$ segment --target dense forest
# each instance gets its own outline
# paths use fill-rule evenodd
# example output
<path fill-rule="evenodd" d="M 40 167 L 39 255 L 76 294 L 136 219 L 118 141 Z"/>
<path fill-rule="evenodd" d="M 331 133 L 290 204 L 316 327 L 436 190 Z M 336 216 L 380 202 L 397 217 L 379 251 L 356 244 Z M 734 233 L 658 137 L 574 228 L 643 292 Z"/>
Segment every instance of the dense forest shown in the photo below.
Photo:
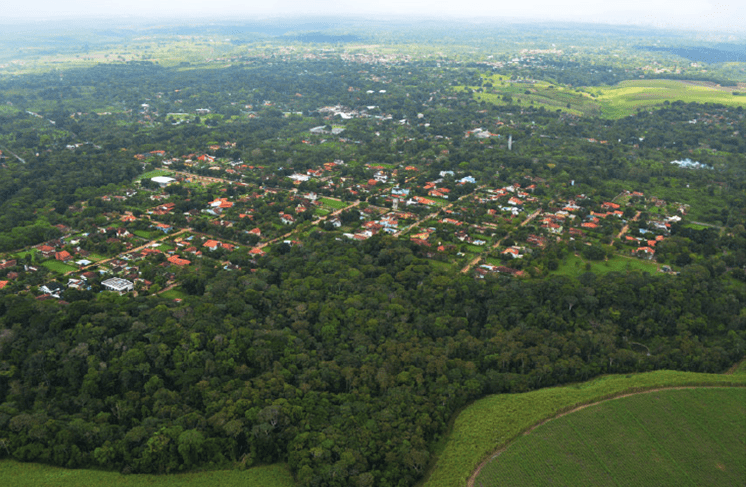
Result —
<path fill-rule="evenodd" d="M 722 372 L 746 353 L 746 192 L 746 121 L 742 107 L 674 101 L 613 120 L 501 99 L 489 104 L 472 96 L 493 73 L 579 87 L 636 78 L 643 69 L 566 59 L 502 66 L 421 59 L 351 61 L 340 56 L 307 59 L 278 52 L 275 56 L 237 56 L 229 67 L 175 66 L 139 61 L 0 78 L 0 252 L 15 264 L 0 271 L 9 287 L 0 289 L 0 457 L 58 465 L 156 473 L 287 461 L 302 486 L 412 486 L 422 478 L 454 415 L 465 405 L 488 394 L 522 392 L 611 373 L 622 374 L 661 369 Z M 525 279 L 489 274 L 483 279 L 439 265 L 428 246 L 381 233 L 362 241 L 341 238 L 330 223 L 312 226 L 312 209 L 296 212 L 304 241 L 282 241 L 278 213 L 295 211 L 297 202 L 288 194 L 315 191 L 359 207 L 340 213 L 341 225 L 359 223 L 363 209 L 393 205 L 385 193 L 353 193 L 344 181 L 369 181 L 377 167 L 418 164 L 417 172 L 392 174 L 392 185 L 412 184 L 412 194 L 426 196 L 425 185 L 435 179 L 452 194 L 453 214 L 472 226 L 499 205 L 478 207 L 466 198 L 483 186 L 536 182 L 535 198 L 550 209 L 577 198 L 580 215 L 632 188 L 679 202 L 699 224 L 672 224 L 656 250 L 657 263 L 677 266 L 677 273 L 626 271 L 582 272 L 578 278 L 555 274 L 561 260 L 577 255 L 599 262 L 621 251 L 622 222 L 604 223 L 593 243 L 558 237 L 513 266 Z M 107 238 L 112 215 L 142 217 L 157 196 L 173 201 L 176 212 L 161 216 L 157 222 L 254 245 L 260 237 L 246 235 L 252 227 L 277 236 L 260 256 L 222 250 L 172 274 L 184 296 L 176 300 L 154 292 L 118 294 L 100 289 L 66 290 L 60 299 L 41 299 L 39 289 L 51 272 L 36 269 L 31 247 L 61 238 L 71 228 L 88 239 L 80 247 L 112 258 L 123 250 L 122 242 Z M 171 169 L 205 177 L 217 175 L 215 167 L 186 165 L 209 147 L 214 159 L 251 164 L 253 172 L 221 172 L 222 186 L 168 186 L 160 195 L 156 182 L 131 183 L 146 172 L 164 169 L 153 152 L 168 154 Z M 250 221 L 216 227 L 215 220 L 195 219 L 213 199 L 259 196 Z M 297 185 L 287 177 L 339 159 L 346 161 L 330 181 L 312 180 Z M 529 227 L 499 220 L 493 237 L 517 242 L 528 238 Z M 624 225 L 643 234 L 656 206 L 649 210 L 626 209 Z M 165 255 L 141 265 L 141 275 L 165 287 Z M 460 244 L 446 223 L 428 229 L 445 243 Z M 696 158 L 706 169 L 688 170 L 669 163 L 684 157 Z M 311 137 L 310 128 L 345 128 L 340 137 Z M 487 142 L 463 135 L 479 126 L 492 131 Z M 345 107 L 355 118 L 329 115 L 328 105 Z M 152 221 L 141 220 L 129 228 L 146 232 Z M 479 181 L 457 184 L 453 173 Z M 430 210 L 414 208 L 410 213 L 423 219 Z M 112 199 L 126 190 L 133 196 Z"/>

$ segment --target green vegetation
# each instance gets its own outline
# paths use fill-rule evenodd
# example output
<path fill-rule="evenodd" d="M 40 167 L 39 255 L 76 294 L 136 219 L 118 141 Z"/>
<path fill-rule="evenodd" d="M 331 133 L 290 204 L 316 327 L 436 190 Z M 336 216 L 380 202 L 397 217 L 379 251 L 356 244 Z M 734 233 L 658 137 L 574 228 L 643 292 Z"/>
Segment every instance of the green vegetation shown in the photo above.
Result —
<path fill-rule="evenodd" d="M 164 475 L 131 474 L 123 475 L 119 473 L 94 470 L 67 469 L 39 464 L 25 463 L 9 460 L 0 460 L 0 475 L 4 487 L 72 487 L 102 485 L 114 487 L 143 487 L 148 486 L 169 487 L 173 486 L 208 487 L 214 486 L 237 487 L 291 487 L 295 485 L 293 478 L 286 465 L 273 465 L 253 467 L 247 470 L 222 470 Z"/>
<path fill-rule="evenodd" d="M 55 272 L 62 274 L 69 272 L 76 271 L 78 267 L 71 265 L 66 264 L 62 262 L 54 260 L 47 260 L 42 263 L 43 266 Z"/>
<path fill-rule="evenodd" d="M 337 200 L 328 198 L 321 198 L 320 200 L 323 205 L 333 209 L 338 210 L 349 206 L 349 203 L 342 201 Z"/>
<path fill-rule="evenodd" d="M 746 450 L 743 443 L 746 436 L 746 388 L 702 388 L 683 390 L 665 390 L 612 400 L 563 416 L 538 427 L 526 436 L 521 436 L 496 458 L 488 462 L 475 479 L 475 485 L 487 487 L 507 485 L 545 486 L 552 485 L 633 485 L 648 486 L 671 485 L 739 485 L 746 479 Z"/>
<path fill-rule="evenodd" d="M 498 449 L 503 448 L 532 426 L 576 407 L 627 393 L 665 387 L 719 385 L 746 385 L 746 375 L 721 375 L 666 371 L 657 371 L 643 374 L 603 376 L 587 382 L 561 387 L 543 389 L 522 394 L 503 394 L 491 396 L 477 401 L 462 411 L 454 423 L 453 429 L 424 486 L 432 487 L 464 485 L 478 464 Z"/>
<path fill-rule="evenodd" d="M 615 256 L 607 260 L 601 261 L 597 261 L 585 260 L 577 255 L 571 254 L 566 257 L 560 264 L 558 268 L 554 273 L 570 277 L 577 277 L 587 272 L 592 272 L 598 274 L 604 274 L 610 272 L 626 272 L 634 270 L 642 272 L 654 273 L 658 271 L 658 265 L 654 262 L 643 260 L 637 258 L 621 256 Z"/>
<path fill-rule="evenodd" d="M 178 287 L 169 290 L 161 293 L 161 297 L 169 299 L 183 299 L 187 297 L 188 293 Z"/>
<path fill-rule="evenodd" d="M 163 176 L 171 176 L 174 174 L 170 171 L 164 170 L 153 170 L 144 173 L 138 176 L 136 180 L 150 179 L 154 177 Z"/>
<path fill-rule="evenodd" d="M 289 38 L 248 35 L 217 23 L 179 38 L 175 30 L 144 26 L 108 42 L 91 40 L 89 54 L 64 36 L 54 37 L 48 56 L 0 51 L 0 102 L 18 110 L 0 110 L 0 360 L 0 458 L 132 473 L 162 474 L 277 463 L 286 464 L 300 485 L 408 487 L 419 482 L 460 409 L 490 394 L 514 394 L 615 374 L 674 369 L 716 373 L 729 368 L 745 350 L 746 186 L 741 155 L 746 153 L 746 117 L 742 107 L 667 100 L 620 118 L 602 118 L 607 105 L 625 114 L 635 102 L 616 82 L 664 73 L 728 82 L 746 78 L 739 66 L 701 68 L 632 47 L 646 40 L 612 32 L 600 43 L 597 35 L 500 27 L 490 37 L 454 29 L 449 34 L 367 33 L 363 44 L 326 47 Z M 60 299 L 38 299 L 43 284 L 67 284 L 35 254 L 7 257 L 40 244 L 79 257 L 91 254 L 111 262 L 88 273 L 70 273 L 87 285 L 60 290 Z M 203 184 L 174 184 L 164 189 L 139 178 L 164 174 L 156 154 L 166 154 L 173 170 Z M 101 291 L 103 281 L 116 276 L 151 288 L 127 295 Z M 521 425 L 567 405 L 558 400 L 542 411 L 539 402 L 512 415 Z M 470 454 L 460 468 L 469 468 L 501 440 L 493 431 Z M 161 239 L 173 255 L 139 250 L 145 239 Z M 472 268 L 460 273 L 476 255 L 509 269 Z M 346 128 L 338 138 L 308 132 L 321 124 Z M 449 195 L 431 206 L 401 201 L 431 194 Z M 342 227 L 316 220 L 316 214 L 339 210 Z M 651 260 L 629 258 L 637 245 L 653 255 Z M 177 246 L 173 234 L 189 229 L 194 236 Z M 670 276 L 653 270 L 664 263 L 681 272 Z M 157 221 L 173 227 L 171 237 L 153 228 Z M 549 36 L 558 48 L 536 49 Z M 390 183 L 369 185 L 371 178 L 385 175 Z M 385 232 L 395 225 L 406 235 L 396 238 Z M 702 164 L 671 165 L 686 156 Z M 399 200 L 390 190 L 395 183 L 404 190 Z M 480 237 L 500 247 L 473 245 Z M 313 175 L 296 185 L 292 174 Z"/>
<path fill-rule="evenodd" d="M 641 108 L 658 107 L 667 102 L 682 101 L 686 103 L 716 103 L 736 107 L 746 107 L 746 98 L 734 96 L 730 89 L 724 89 L 716 87 L 711 83 L 697 83 L 684 81 L 664 80 L 625 80 L 614 86 L 589 88 L 585 90 L 592 94 L 601 105 L 603 116 L 610 118 L 620 118 L 634 114 Z"/>

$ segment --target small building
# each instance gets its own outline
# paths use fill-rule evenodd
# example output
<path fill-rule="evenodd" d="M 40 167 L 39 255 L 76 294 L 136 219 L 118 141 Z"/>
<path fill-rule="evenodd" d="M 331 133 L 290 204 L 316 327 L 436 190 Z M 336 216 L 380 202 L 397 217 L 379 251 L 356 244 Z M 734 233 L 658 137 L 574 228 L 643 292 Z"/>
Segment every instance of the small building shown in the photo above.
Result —
<path fill-rule="evenodd" d="M 120 293 L 121 294 L 134 290 L 134 285 L 131 281 L 124 279 L 115 277 L 106 280 L 101 283 L 103 287 L 107 290 Z"/>

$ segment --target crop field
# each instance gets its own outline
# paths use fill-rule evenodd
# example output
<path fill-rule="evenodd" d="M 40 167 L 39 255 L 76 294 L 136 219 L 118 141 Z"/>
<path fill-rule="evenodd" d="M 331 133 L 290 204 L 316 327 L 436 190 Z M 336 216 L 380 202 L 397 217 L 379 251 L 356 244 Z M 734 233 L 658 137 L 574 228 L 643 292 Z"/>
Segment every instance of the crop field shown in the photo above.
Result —
<path fill-rule="evenodd" d="M 502 453 L 483 468 L 475 480 L 475 486 L 607 485 L 742 485 L 746 479 L 746 388 L 701 388 L 657 391 L 604 402 L 553 420 L 520 437 Z"/>
<path fill-rule="evenodd" d="M 497 450 L 506 446 L 534 425 L 574 408 L 627 393 L 666 387 L 716 385 L 727 386 L 737 385 L 746 386 L 746 374 L 721 375 L 671 371 L 656 371 L 640 374 L 603 376 L 587 382 L 543 389 L 521 394 L 501 394 L 490 396 L 475 402 L 463 410 L 456 419 L 453 427 L 426 479 L 423 487 L 444 487 L 463 486 L 479 464 Z M 710 421 L 707 417 L 699 421 Z"/>
<path fill-rule="evenodd" d="M 658 268 L 656 263 L 632 257 L 619 256 L 615 256 L 606 261 L 587 261 L 577 256 L 571 255 L 561 262 L 559 268 L 553 273 L 570 277 L 577 277 L 589 271 L 586 268 L 586 263 L 590 263 L 590 271 L 598 274 L 605 274 L 611 272 L 626 272 L 632 270 L 653 273 L 657 272 Z"/>
<path fill-rule="evenodd" d="M 55 272 L 59 273 L 64 274 L 71 271 L 77 271 L 78 267 L 66 264 L 62 262 L 54 260 L 48 260 L 44 262 L 43 261 L 42 265 L 47 268 Z"/>
<path fill-rule="evenodd" d="M 284 465 L 278 464 L 255 467 L 244 471 L 236 470 L 224 470 L 165 475 L 147 475 L 139 474 L 123 475 L 117 472 L 78 469 L 73 470 L 39 464 L 23 463 L 3 459 L 0 463 L 0 476 L 2 487 L 71 487 L 104 485 L 110 487 L 143 487 L 147 486 L 168 487 L 210 487 L 214 486 L 229 487 L 291 487 L 295 484 L 288 468 Z"/>

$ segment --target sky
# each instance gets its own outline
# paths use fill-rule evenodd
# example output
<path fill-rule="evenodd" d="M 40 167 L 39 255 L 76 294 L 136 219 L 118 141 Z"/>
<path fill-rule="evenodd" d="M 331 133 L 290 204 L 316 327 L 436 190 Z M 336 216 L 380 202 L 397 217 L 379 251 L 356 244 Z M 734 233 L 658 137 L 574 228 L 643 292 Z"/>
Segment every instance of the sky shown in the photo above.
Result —
<path fill-rule="evenodd" d="M 491 0 L 470 0 L 463 2 L 451 0 L 260 0 L 23 0 L 0 2 L 0 17 L 6 21 L 13 19 L 29 21 L 70 18 L 113 17 L 147 17 L 155 19 L 193 17 L 199 19 L 256 19 L 260 17 L 315 15 L 320 16 L 339 15 L 384 18 L 434 17 L 490 20 L 495 19 L 506 19 L 518 21 L 571 21 L 705 31 L 734 32 L 746 32 L 746 0 Z"/>

